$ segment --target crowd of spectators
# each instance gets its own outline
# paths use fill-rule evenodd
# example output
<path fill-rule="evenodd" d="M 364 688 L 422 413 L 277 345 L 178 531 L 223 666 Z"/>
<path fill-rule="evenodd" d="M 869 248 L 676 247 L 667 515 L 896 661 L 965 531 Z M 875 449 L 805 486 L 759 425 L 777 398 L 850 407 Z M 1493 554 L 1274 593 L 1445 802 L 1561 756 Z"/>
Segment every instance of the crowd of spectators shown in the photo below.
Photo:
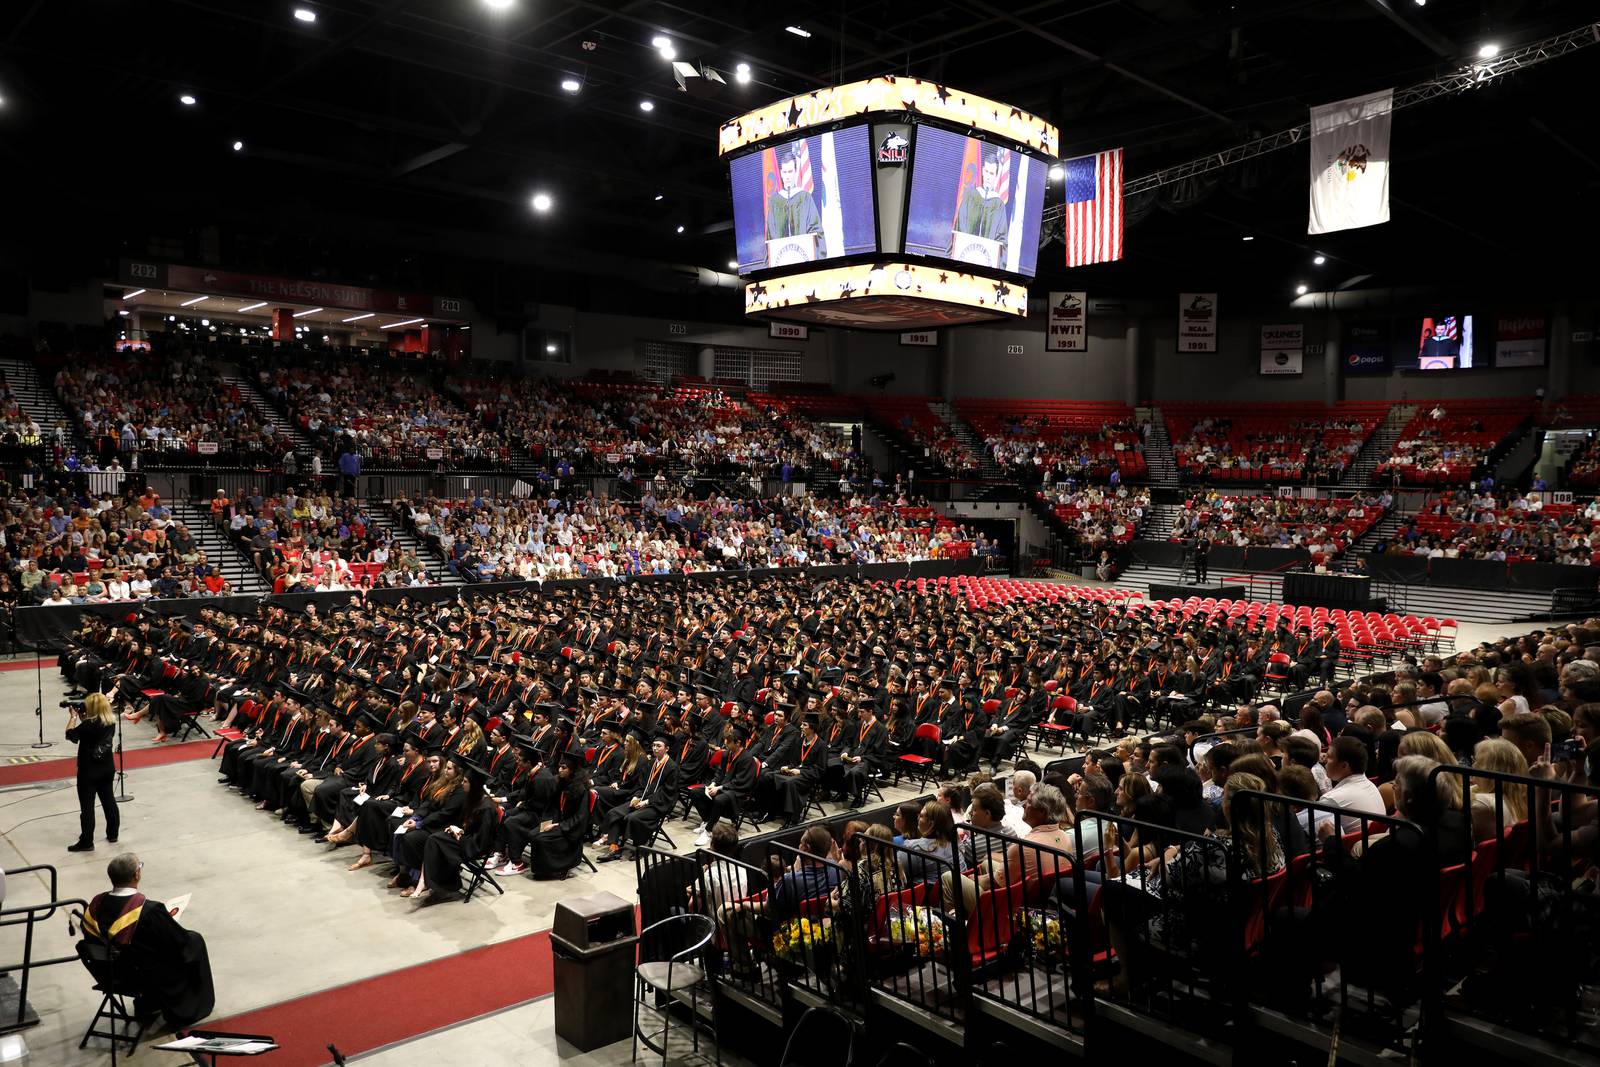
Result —
<path fill-rule="evenodd" d="M 0 512 L 0 602 L 8 606 L 36 604 L 61 605 L 232 594 L 232 588 L 183 522 L 178 521 L 156 493 L 145 491 L 95 497 L 72 489 L 70 479 L 41 476 L 31 489 L 18 484 L 4 486 L 5 503 Z"/>
<path fill-rule="evenodd" d="M 1375 418 L 1359 418 L 1332 414 L 1281 418 L 1220 415 L 1200 418 L 1185 426 L 1174 424 L 1173 456 L 1180 473 L 1191 478 L 1261 478 L 1277 481 L 1337 482 L 1362 448 L 1375 425 Z"/>
<path fill-rule="evenodd" d="M 1092 486 L 1077 488 L 1065 486 L 1047 486 L 1038 494 L 1054 516 L 1064 524 L 1082 550 L 1095 554 L 1136 538 L 1150 512 L 1151 500 L 1149 489 L 1133 490 L 1126 486 L 1107 488 Z"/>
<path fill-rule="evenodd" d="M 56 392 L 75 416 L 91 451 L 101 462 L 138 456 L 141 466 L 202 460 L 243 464 L 274 463 L 292 449 L 292 442 L 276 433 L 233 386 L 222 380 L 201 355 L 185 350 L 166 358 L 133 351 L 112 359 L 73 358 L 57 371 L 54 381 Z"/>
<path fill-rule="evenodd" d="M 260 388 L 324 451 L 332 455 L 359 454 L 367 467 L 444 467 L 477 469 L 508 464 L 511 455 L 504 437 L 470 410 L 463 409 L 421 374 L 351 362 L 329 367 L 297 366 L 258 370 Z"/>
<path fill-rule="evenodd" d="M 839 501 L 810 496 L 763 499 L 719 495 L 700 499 L 675 491 L 646 491 L 637 502 L 586 494 L 527 497 L 480 496 L 466 500 L 414 499 L 393 504 L 409 528 L 444 555 L 452 572 L 469 581 L 557 579 L 702 572 L 843 563 L 873 563 L 967 556 L 982 548 L 965 528 L 910 500 L 853 496 Z"/>
<path fill-rule="evenodd" d="M 1531 411 L 1531 400 L 1517 400 L 1476 402 L 1462 401 L 1423 404 L 1403 428 L 1390 456 L 1376 470 L 1398 483 L 1417 485 L 1470 485 L 1496 449 Z"/>
<path fill-rule="evenodd" d="M 1470 559 L 1512 563 L 1539 562 L 1591 566 L 1600 552 L 1600 502 L 1555 504 L 1546 502 L 1543 493 L 1499 493 L 1469 489 L 1445 492 L 1421 513 L 1411 516 L 1384 548 L 1388 554 Z"/>
<path fill-rule="evenodd" d="M 392 541 L 388 530 L 373 524 L 367 506 L 349 497 L 334 497 L 320 490 L 288 489 L 280 493 L 263 494 L 257 487 L 234 500 L 219 489 L 209 504 L 210 520 L 238 546 L 242 554 L 270 580 L 273 592 L 325 592 L 395 586 L 419 586 L 431 583 L 424 561 Z"/>
<path fill-rule="evenodd" d="M 1194 495 L 1184 502 L 1175 520 L 1171 540 L 1185 540 L 1203 537 L 1218 545 L 1304 548 L 1318 561 L 1334 558 L 1376 523 L 1394 502 L 1388 494 L 1359 493 L 1338 499 L 1267 495 L 1227 495 L 1214 490 Z"/>
<path fill-rule="evenodd" d="M 1132 419 L 1110 422 L 1091 430 L 1064 432 L 1055 429 L 1045 416 L 1010 419 L 1002 431 L 985 435 L 984 443 L 997 464 L 1011 476 L 1050 483 L 1068 480 L 1078 481 L 1139 478 L 1147 472 L 1142 437 Z"/>

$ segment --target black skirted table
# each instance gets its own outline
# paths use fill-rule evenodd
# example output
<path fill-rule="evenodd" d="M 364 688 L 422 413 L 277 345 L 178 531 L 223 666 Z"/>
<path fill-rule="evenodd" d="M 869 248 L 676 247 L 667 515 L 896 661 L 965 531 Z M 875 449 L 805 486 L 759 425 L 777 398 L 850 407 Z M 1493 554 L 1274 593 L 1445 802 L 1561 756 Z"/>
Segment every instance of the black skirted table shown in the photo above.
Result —
<path fill-rule="evenodd" d="M 1371 592 L 1371 578 L 1365 575 L 1304 572 L 1290 572 L 1284 575 L 1283 594 L 1284 602 L 1297 606 L 1321 606 L 1335 608 L 1368 610 L 1374 607 Z"/>

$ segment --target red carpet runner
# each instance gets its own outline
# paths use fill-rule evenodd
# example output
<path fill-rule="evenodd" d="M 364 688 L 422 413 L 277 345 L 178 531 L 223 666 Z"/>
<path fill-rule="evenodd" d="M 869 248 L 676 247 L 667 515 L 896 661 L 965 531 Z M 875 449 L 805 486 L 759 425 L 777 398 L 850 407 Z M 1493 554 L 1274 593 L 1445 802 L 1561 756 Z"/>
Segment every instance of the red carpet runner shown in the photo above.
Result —
<path fill-rule="evenodd" d="M 209 758 L 216 747 L 216 739 L 187 742 L 126 751 L 124 769 L 130 771 L 199 759 Z M 0 766 L 0 787 L 5 787 L 65 778 L 76 777 L 76 754 L 70 756 L 8 766 Z"/>
<path fill-rule="evenodd" d="M 273 1036 L 282 1048 L 264 1058 L 275 1067 L 319 1067 L 332 1061 L 326 1047 L 331 1042 L 345 1057 L 399 1042 L 549 994 L 554 990 L 549 931 L 540 932 L 390 972 L 229 1017 L 204 1021 L 201 1028 Z M 444 902 L 433 907 L 461 907 Z"/>

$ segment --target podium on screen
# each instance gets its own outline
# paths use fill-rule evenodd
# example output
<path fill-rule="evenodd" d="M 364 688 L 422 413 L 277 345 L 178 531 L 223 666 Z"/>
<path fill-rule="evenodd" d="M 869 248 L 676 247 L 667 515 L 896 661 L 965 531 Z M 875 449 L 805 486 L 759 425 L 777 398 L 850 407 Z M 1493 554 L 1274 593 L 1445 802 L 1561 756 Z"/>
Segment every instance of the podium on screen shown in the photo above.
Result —
<path fill-rule="evenodd" d="M 774 267 L 813 262 L 817 259 L 817 233 L 806 233 L 767 240 L 767 266 Z"/>
<path fill-rule="evenodd" d="M 1001 266 L 1001 245 L 999 241 L 960 231 L 952 231 L 951 258 L 958 261 L 992 268 Z"/>

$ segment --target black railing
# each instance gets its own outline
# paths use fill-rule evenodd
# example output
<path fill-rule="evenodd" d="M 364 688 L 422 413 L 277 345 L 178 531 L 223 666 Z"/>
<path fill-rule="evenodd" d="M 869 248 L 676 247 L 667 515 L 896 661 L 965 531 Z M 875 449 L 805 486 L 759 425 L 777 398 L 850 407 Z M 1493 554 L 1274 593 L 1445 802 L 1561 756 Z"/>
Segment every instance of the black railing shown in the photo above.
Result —
<path fill-rule="evenodd" d="M 16 963 L 0 964 L 0 973 L 17 973 L 18 988 L 15 1018 L 0 1018 L 0 1033 L 18 1029 L 31 1024 L 26 1015 L 28 1008 L 27 998 L 33 969 L 79 961 L 77 954 L 47 959 L 34 959 L 35 926 L 55 915 L 58 909 L 70 909 L 80 912 L 88 908 L 88 902 L 80 898 L 58 898 L 58 873 L 53 865 L 41 864 L 8 869 L 4 872 L 14 900 L 17 876 L 39 872 L 48 872 L 49 901 L 39 904 L 14 905 L 0 910 L 0 927 L 24 925 L 22 959 Z"/>

